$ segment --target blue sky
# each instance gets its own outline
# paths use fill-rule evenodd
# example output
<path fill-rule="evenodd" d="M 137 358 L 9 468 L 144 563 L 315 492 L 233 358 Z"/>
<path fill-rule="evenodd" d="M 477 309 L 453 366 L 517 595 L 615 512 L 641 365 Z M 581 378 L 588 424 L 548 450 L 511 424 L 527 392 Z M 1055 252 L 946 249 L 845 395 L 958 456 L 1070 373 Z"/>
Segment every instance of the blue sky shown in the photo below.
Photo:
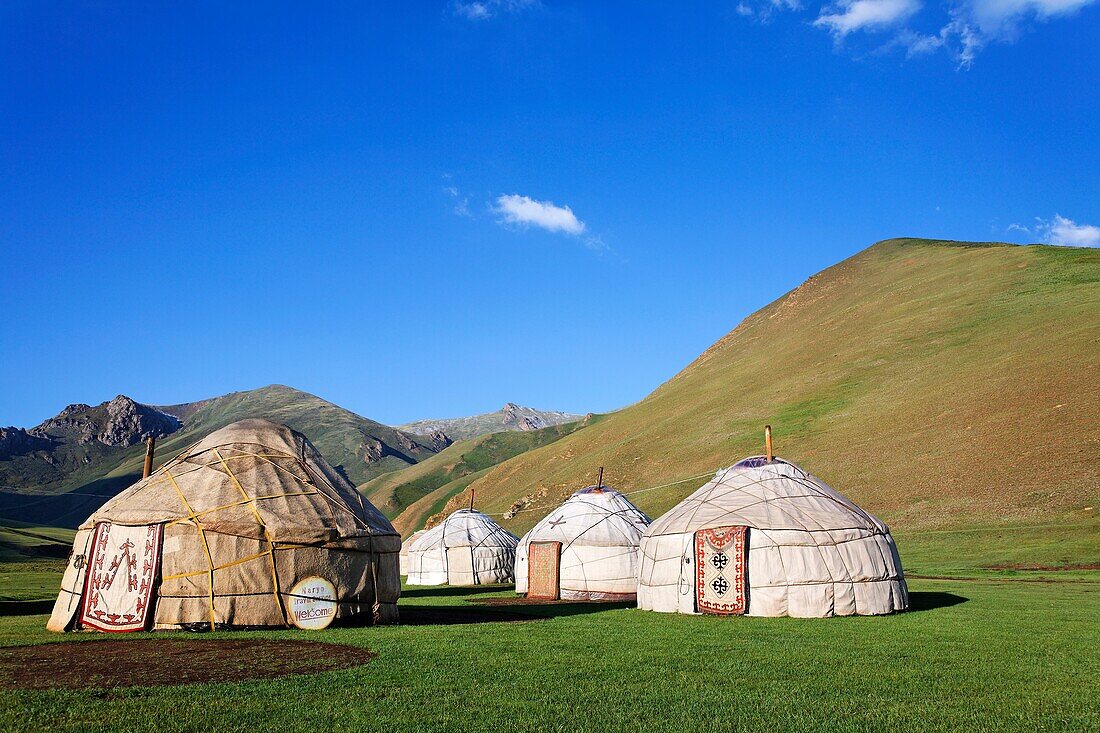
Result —
<path fill-rule="evenodd" d="M 508 401 L 578 412 L 610 410 L 641 398 L 752 312 L 830 264 L 891 236 L 1100 244 L 1100 5 L 1094 0 L 875 0 L 612 4 L 510 1 L 399 3 L 400 8 L 190 3 L 152 9 L 146 4 L 98 3 L 83 9 L 38 2 L 5 3 L 0 19 L 0 424 L 33 425 L 71 402 L 97 403 L 120 393 L 164 405 L 274 383 L 292 384 L 385 423 L 488 411 Z"/>

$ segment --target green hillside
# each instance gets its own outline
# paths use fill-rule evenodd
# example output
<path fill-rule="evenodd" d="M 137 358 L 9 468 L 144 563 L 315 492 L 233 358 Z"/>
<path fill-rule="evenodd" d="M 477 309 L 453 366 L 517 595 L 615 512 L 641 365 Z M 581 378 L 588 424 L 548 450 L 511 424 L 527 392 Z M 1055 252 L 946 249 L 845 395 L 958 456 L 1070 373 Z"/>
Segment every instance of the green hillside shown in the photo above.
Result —
<path fill-rule="evenodd" d="M 516 533 L 526 530 L 572 491 L 592 480 L 597 466 L 607 466 L 608 483 L 628 491 L 657 486 L 726 466 L 745 456 L 761 452 L 761 428 L 769 422 L 775 429 L 778 454 L 798 463 L 889 522 L 902 538 L 933 530 L 1055 525 L 1060 531 L 1036 542 L 1028 557 L 1058 559 L 1058 547 L 1071 540 L 1092 563 L 1100 559 L 1100 429 L 1100 250 L 901 239 L 882 242 L 828 269 L 750 317 L 647 398 L 553 444 L 506 461 L 472 483 L 482 509 L 503 514 L 521 497 L 543 495 L 503 524 Z M 635 495 L 636 503 L 652 516 L 660 515 L 703 482 L 695 480 Z M 994 543 L 1007 549 L 1016 542 L 1008 530 Z"/>
<path fill-rule="evenodd" d="M 183 428 L 158 440 L 155 465 L 159 466 L 204 436 L 235 421 L 251 417 L 260 417 L 287 424 L 308 436 L 330 463 L 345 473 L 354 484 L 405 467 L 436 454 L 438 448 L 430 438 L 409 434 L 360 416 L 323 399 L 286 386 L 274 385 L 250 391 L 238 392 L 200 402 L 158 408 L 183 420 Z M 78 446 L 61 445 L 54 453 L 77 449 L 83 462 L 78 468 L 55 477 L 57 460 L 51 453 L 38 452 L 0 462 L 0 472 L 4 491 L 0 493 L 0 517 L 36 524 L 74 527 L 107 498 L 140 478 L 145 449 L 143 443 L 121 448 L 91 443 Z"/>
<path fill-rule="evenodd" d="M 399 529 L 407 533 L 417 529 L 430 514 L 439 510 L 446 501 L 463 489 L 477 476 L 503 461 L 525 452 L 554 442 L 598 420 L 597 416 L 580 421 L 552 426 L 529 432 L 503 432 L 481 436 L 456 443 L 422 462 L 399 471 L 377 477 L 358 487 L 371 501 L 391 518 L 399 517 Z"/>

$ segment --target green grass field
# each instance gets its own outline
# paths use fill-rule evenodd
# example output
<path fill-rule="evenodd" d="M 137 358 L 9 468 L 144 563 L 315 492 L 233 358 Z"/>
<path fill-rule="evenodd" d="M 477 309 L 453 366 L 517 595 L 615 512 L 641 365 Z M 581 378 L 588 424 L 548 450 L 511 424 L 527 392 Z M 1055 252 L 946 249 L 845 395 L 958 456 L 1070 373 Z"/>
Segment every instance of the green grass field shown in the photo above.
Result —
<path fill-rule="evenodd" d="M 693 730 L 1097 730 L 1100 724 L 1100 573 L 1088 570 L 1068 581 L 1042 582 L 1025 572 L 1015 577 L 954 580 L 909 580 L 913 610 L 896 616 L 818 620 L 691 617 L 657 614 L 628 608 L 581 604 L 509 607 L 539 620 L 523 623 L 498 622 L 296 631 L 140 635 L 157 637 L 306 639 L 363 646 L 379 653 L 368 665 L 340 671 L 234 683 L 115 689 L 5 691 L 0 699 L 0 728 L 7 730 L 434 730 L 662 731 Z M 472 599 L 513 594 L 500 587 L 476 589 L 408 588 L 400 601 L 408 615 L 482 610 Z M 0 618 L 0 646 L 62 642 L 78 653 L 81 642 L 106 636 L 93 634 L 55 635 L 44 631 L 45 615 L 10 613 Z M 20 565 L 0 567 L 0 583 L 18 585 L 26 597 L 55 569 L 39 563 Z"/>

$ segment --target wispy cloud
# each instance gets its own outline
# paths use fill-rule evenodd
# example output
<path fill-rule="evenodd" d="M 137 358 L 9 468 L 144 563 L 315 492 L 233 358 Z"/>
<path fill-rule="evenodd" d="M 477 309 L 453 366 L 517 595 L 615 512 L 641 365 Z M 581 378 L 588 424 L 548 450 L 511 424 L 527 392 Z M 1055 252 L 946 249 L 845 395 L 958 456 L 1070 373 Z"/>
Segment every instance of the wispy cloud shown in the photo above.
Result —
<path fill-rule="evenodd" d="M 468 218 L 472 218 L 472 214 L 469 208 L 469 197 L 462 194 L 456 186 L 452 185 L 448 185 L 443 188 L 444 193 L 452 200 L 452 212 L 457 215 Z M 449 175 L 444 178 L 450 178 Z"/>
<path fill-rule="evenodd" d="M 1100 226 L 1085 224 L 1080 224 L 1056 213 L 1051 221 L 1037 217 L 1035 225 L 1029 228 L 1019 224 L 1013 224 L 1008 227 L 1008 231 L 1019 231 L 1030 237 L 1035 237 L 1048 244 L 1063 246 L 1088 247 L 1100 247 Z"/>
<path fill-rule="evenodd" d="M 852 32 L 862 30 L 878 30 L 899 25 L 914 15 L 922 7 L 917 0 L 841 0 L 837 5 L 825 8 L 814 22 L 815 26 L 828 29 L 836 38 L 842 38 Z"/>
<path fill-rule="evenodd" d="M 802 8 L 801 0 L 740 0 L 734 9 L 736 14 L 766 23 L 777 13 L 788 10 L 794 11 Z"/>
<path fill-rule="evenodd" d="M 501 217 L 500 223 L 525 227 L 535 226 L 551 232 L 580 236 L 586 232 L 586 224 L 577 218 L 570 207 L 557 205 L 548 201 L 539 201 L 523 195 L 511 194 L 497 197 L 493 211 Z"/>
<path fill-rule="evenodd" d="M 538 0 L 474 0 L 470 2 L 464 2 L 460 0 L 456 0 L 453 5 L 454 14 L 472 21 L 480 21 L 487 20 L 500 13 L 513 13 L 539 6 Z"/>

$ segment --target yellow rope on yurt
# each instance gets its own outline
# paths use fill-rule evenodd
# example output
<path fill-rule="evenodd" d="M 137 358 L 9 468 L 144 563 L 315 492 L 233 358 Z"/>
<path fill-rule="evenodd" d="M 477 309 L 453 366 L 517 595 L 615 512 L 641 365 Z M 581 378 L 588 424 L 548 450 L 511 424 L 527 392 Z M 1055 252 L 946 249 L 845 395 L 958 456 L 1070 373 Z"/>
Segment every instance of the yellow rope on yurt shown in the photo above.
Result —
<path fill-rule="evenodd" d="M 284 618 L 284 623 L 288 622 L 289 618 L 281 596 L 275 557 L 275 544 L 268 529 L 259 512 L 254 497 L 250 502 L 246 491 L 226 463 L 219 449 L 215 448 L 214 453 L 221 462 L 223 469 L 239 490 L 242 496 L 251 507 L 253 513 L 269 545 L 270 566 L 272 574 L 274 597 Z"/>
<path fill-rule="evenodd" d="M 261 496 L 215 507 L 196 513 L 192 516 L 197 517 L 245 505 L 253 501 L 257 501 L 318 494 L 320 492 L 314 491 L 308 491 L 306 492 L 298 492 Z M 188 522 L 191 516 L 179 519 L 166 523 L 170 525 Z"/>
<path fill-rule="evenodd" d="M 189 517 L 194 523 L 199 532 L 205 554 L 208 561 L 209 571 L 209 604 L 210 626 L 212 632 L 215 628 L 214 589 L 214 565 L 204 529 L 175 479 L 166 465 L 161 469 L 176 491 L 185 508 L 189 513 Z"/>
<path fill-rule="evenodd" d="M 265 557 L 269 555 L 269 551 L 264 551 L 221 565 L 215 567 L 215 570 L 223 570 L 241 564 Z M 165 576 L 161 580 L 172 580 L 192 577 L 203 574 L 208 571 L 199 570 Z"/>

